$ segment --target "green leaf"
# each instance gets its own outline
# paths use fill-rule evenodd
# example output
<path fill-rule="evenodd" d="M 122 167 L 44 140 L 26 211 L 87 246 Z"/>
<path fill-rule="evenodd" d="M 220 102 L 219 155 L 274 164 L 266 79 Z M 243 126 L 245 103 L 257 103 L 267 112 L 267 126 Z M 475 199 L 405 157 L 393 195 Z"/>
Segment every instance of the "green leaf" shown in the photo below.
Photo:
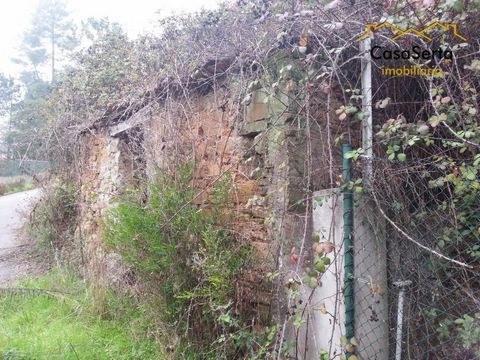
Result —
<path fill-rule="evenodd" d="M 344 155 L 344 159 L 349 159 L 353 158 L 355 154 L 354 155 L 354 151 L 348 151 L 350 152 L 346 152 Z"/>
<path fill-rule="evenodd" d="M 356 118 L 361 121 L 362 120 L 363 120 L 368 117 L 368 112 L 357 112 L 355 115 Z"/>
<path fill-rule="evenodd" d="M 453 9 L 459 12 L 460 12 L 464 10 L 464 6 L 462 2 L 460 1 L 455 1 L 452 6 Z"/>
<path fill-rule="evenodd" d="M 434 127 L 438 126 L 440 122 L 440 120 L 438 116 L 434 115 L 435 116 L 431 116 L 428 121 L 431 126 Z"/>
<path fill-rule="evenodd" d="M 401 161 L 405 161 L 406 159 L 406 154 L 402 153 L 399 153 L 397 156 L 398 160 Z"/>
<path fill-rule="evenodd" d="M 298 329 L 299 329 L 304 322 L 304 321 L 303 317 L 299 315 L 300 316 L 296 316 L 294 320 L 294 324 L 293 322 L 295 328 Z"/>
<path fill-rule="evenodd" d="M 347 108 L 346 106 L 345 112 L 346 114 L 351 115 L 356 113 L 357 111 L 358 113 L 358 108 L 354 106 L 348 106 Z"/>
<path fill-rule="evenodd" d="M 323 273 L 324 273 L 326 269 L 325 267 L 325 263 L 321 261 L 320 261 L 315 264 L 315 268 L 318 272 Z"/>
<path fill-rule="evenodd" d="M 469 168 L 467 168 L 462 171 L 463 175 L 464 178 L 472 181 L 476 179 L 476 176 L 477 170 L 471 167 Z"/>

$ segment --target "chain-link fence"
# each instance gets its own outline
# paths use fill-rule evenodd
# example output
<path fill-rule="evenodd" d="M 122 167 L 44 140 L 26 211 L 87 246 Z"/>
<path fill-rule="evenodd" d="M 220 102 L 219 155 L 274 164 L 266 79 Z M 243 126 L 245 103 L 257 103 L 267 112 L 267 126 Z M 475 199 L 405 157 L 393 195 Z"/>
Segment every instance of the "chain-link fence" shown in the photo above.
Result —
<path fill-rule="evenodd" d="M 4 159 L 0 161 L 0 176 L 5 177 L 24 175 L 34 175 L 42 172 L 48 170 L 49 166 L 49 161 L 29 160 L 22 161 L 18 160 L 12 160 Z"/>
<path fill-rule="evenodd" d="M 467 173 L 464 169 L 453 169 L 444 163 L 429 158 L 416 161 L 400 161 L 376 160 L 373 164 L 374 172 L 371 193 L 361 197 L 368 200 L 357 201 L 354 211 L 356 215 L 355 240 L 355 309 L 356 313 L 355 334 L 359 343 L 359 356 L 364 359 L 480 359 L 480 296 L 478 270 L 478 261 L 480 257 L 479 200 L 476 189 L 478 182 L 477 177 Z"/>

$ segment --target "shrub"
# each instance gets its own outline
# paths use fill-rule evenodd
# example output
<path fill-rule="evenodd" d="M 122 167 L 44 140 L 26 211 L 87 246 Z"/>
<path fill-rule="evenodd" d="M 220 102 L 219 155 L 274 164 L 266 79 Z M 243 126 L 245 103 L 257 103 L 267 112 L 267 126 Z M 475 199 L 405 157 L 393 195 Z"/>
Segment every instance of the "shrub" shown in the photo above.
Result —
<path fill-rule="evenodd" d="M 35 206 L 32 212 L 29 227 L 29 231 L 31 236 L 41 248 L 50 250 L 53 254 L 62 249 L 65 244 L 73 239 L 73 234 L 76 221 L 77 212 L 76 199 L 76 190 L 74 185 L 63 182 L 52 182 L 49 186 L 44 189 L 41 200 Z"/>
<path fill-rule="evenodd" d="M 234 354 L 240 351 L 232 334 L 242 328 L 242 321 L 233 314 L 235 280 L 246 261 L 248 248 L 240 244 L 225 228 L 227 224 L 219 222 L 220 217 L 224 223 L 228 218 L 227 202 L 231 178 L 227 177 L 210 193 L 212 208 L 206 209 L 192 203 L 195 193 L 191 185 L 191 171 L 184 167 L 175 177 L 162 175 L 153 183 L 147 185 L 149 196 L 145 202 L 135 196 L 141 192 L 132 192 L 120 199 L 117 206 L 112 210 L 106 224 L 108 242 L 114 250 L 120 252 L 127 263 L 131 265 L 142 281 L 148 283 L 150 289 L 157 289 L 165 302 L 160 312 L 160 317 L 176 329 L 181 338 L 182 358 L 191 358 L 188 353 L 196 353 L 198 358 L 234 358 Z M 181 337 L 186 333 L 189 337 Z"/>

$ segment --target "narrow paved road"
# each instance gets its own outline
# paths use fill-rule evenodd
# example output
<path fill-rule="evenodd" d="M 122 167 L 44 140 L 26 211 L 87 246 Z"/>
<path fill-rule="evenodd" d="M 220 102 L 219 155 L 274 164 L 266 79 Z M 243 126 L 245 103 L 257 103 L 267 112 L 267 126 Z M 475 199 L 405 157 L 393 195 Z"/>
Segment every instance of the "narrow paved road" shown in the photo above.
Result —
<path fill-rule="evenodd" d="M 18 231 L 23 225 L 28 218 L 29 212 L 34 201 L 40 196 L 40 190 L 32 190 L 24 192 L 3 196 L 0 197 L 0 283 L 3 283 L 14 278 L 17 273 L 19 265 L 15 250 L 20 245 L 18 237 Z"/>

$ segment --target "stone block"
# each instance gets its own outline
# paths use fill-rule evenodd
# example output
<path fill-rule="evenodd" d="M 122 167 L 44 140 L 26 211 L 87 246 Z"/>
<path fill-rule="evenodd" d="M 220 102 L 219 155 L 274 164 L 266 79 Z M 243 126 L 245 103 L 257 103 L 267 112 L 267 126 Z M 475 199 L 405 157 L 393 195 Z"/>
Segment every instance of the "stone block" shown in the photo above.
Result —
<path fill-rule="evenodd" d="M 268 94 L 265 90 L 263 90 L 259 89 L 261 90 L 256 90 L 253 94 L 252 103 L 263 104 L 267 104 L 269 103 Z"/>
<path fill-rule="evenodd" d="M 232 193 L 233 199 L 234 201 L 238 201 L 240 203 L 244 203 L 246 204 L 250 198 L 251 198 L 258 193 L 258 186 L 256 182 L 257 181 L 252 180 L 241 183 L 236 184 L 236 189 Z"/>
<path fill-rule="evenodd" d="M 269 108 L 268 104 L 262 103 L 253 103 L 253 102 L 247 107 L 246 116 L 246 123 L 255 122 L 259 120 L 263 120 L 267 118 L 269 114 Z"/>
<path fill-rule="evenodd" d="M 254 139 L 255 148 L 255 152 L 262 155 L 267 153 L 268 147 L 268 137 L 264 134 L 260 133 L 256 135 Z"/>
<path fill-rule="evenodd" d="M 204 161 L 197 171 L 196 176 L 202 178 L 215 176 L 219 174 L 220 172 L 220 165 L 216 163 Z"/>
<path fill-rule="evenodd" d="M 268 128 L 268 121 L 264 120 L 259 120 L 261 121 L 249 122 L 245 122 L 240 132 L 240 135 L 245 136 L 254 136 L 264 131 Z"/>

